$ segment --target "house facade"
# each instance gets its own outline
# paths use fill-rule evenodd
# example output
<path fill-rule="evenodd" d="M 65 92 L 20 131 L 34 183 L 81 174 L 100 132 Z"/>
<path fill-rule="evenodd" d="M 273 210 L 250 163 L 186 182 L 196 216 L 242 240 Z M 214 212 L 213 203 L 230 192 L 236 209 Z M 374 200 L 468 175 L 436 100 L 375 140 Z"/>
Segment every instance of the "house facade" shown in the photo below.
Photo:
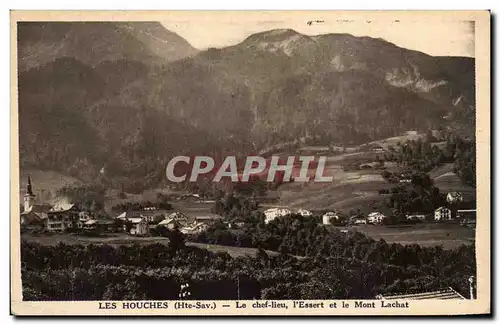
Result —
<path fill-rule="evenodd" d="M 279 217 L 280 217 L 292 214 L 290 213 L 292 212 L 288 209 L 284 208 L 271 208 L 264 211 L 265 218 L 265 222 L 266 224 Z"/>
<path fill-rule="evenodd" d="M 339 220 L 339 216 L 338 213 L 334 212 L 326 212 L 322 217 L 322 223 L 325 225 L 330 225 L 332 222 L 332 220 Z"/>
<path fill-rule="evenodd" d="M 450 209 L 446 207 L 440 207 L 434 211 L 434 220 L 439 221 L 452 220 L 452 213 Z"/>
<path fill-rule="evenodd" d="M 369 223 L 376 224 L 380 224 L 388 217 L 383 214 L 379 212 L 373 212 L 369 214 L 367 220 Z"/>
<path fill-rule="evenodd" d="M 135 235 L 144 235 L 148 233 L 149 229 L 147 221 L 145 219 L 138 217 L 134 218 L 131 218 L 127 219 L 131 224 L 130 230 L 130 234 Z"/>
<path fill-rule="evenodd" d="M 78 228 L 79 212 L 75 205 L 67 203 L 63 203 L 55 205 L 52 209 L 47 212 L 46 227 L 47 231 L 64 231 L 70 229 Z"/>

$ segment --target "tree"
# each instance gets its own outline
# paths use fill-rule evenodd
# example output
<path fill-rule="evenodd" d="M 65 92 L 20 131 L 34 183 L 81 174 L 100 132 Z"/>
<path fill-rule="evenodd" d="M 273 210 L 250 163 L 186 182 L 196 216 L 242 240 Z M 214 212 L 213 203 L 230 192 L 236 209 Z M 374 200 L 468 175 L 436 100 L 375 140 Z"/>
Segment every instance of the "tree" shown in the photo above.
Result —
<path fill-rule="evenodd" d="M 175 226 L 174 229 L 170 230 L 168 233 L 169 243 L 169 247 L 175 252 L 185 247 L 185 237 L 183 233 L 179 230 L 178 226 Z"/>

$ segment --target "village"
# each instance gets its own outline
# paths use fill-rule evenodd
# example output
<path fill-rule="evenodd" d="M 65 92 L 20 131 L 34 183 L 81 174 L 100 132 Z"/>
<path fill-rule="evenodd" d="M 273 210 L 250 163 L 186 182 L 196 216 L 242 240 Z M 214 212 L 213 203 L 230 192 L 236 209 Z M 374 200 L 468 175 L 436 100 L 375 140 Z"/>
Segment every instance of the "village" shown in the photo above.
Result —
<path fill-rule="evenodd" d="M 28 176 L 28 183 L 20 215 L 20 226 L 22 232 L 48 233 L 65 232 L 81 233 L 86 232 L 103 235 L 107 233 L 123 233 L 134 236 L 148 236 L 161 234 L 167 231 L 176 229 L 185 235 L 196 235 L 205 231 L 216 222 L 222 222 L 229 229 L 236 229 L 245 227 L 245 222 L 241 220 L 226 220 L 223 216 L 213 213 L 200 213 L 196 215 L 191 215 L 171 209 L 162 208 L 152 204 L 148 206 L 133 206 L 111 214 L 93 213 L 65 200 L 58 201 L 54 204 L 36 204 L 31 178 Z M 475 229 L 476 209 L 461 209 L 457 208 L 463 200 L 462 194 L 458 192 L 449 192 L 446 197 L 447 205 L 437 208 L 433 214 L 415 213 L 396 218 L 378 211 L 373 211 L 365 215 L 359 211 L 349 215 L 336 211 L 313 211 L 301 208 L 297 209 L 282 207 L 270 207 L 261 211 L 264 216 L 264 223 L 268 224 L 277 218 L 282 218 L 292 215 L 299 215 L 303 217 L 319 216 L 319 222 L 326 226 L 335 226 L 340 227 L 342 232 L 347 232 L 350 227 L 362 227 L 366 225 L 376 225 L 380 227 L 404 223 L 412 224 L 417 223 L 459 223 L 463 226 Z M 180 199 L 191 198 L 200 198 L 197 194 L 183 195 Z"/>

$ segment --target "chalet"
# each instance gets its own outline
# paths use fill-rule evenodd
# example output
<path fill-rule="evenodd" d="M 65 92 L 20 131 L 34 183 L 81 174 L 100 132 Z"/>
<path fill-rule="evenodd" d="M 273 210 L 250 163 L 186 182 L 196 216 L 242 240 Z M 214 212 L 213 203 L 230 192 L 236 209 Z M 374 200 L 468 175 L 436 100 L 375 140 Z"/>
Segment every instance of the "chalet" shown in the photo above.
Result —
<path fill-rule="evenodd" d="M 438 221 L 451 220 L 452 220 L 452 213 L 450 209 L 446 207 L 440 207 L 436 209 L 434 213 L 434 220 Z"/>
<path fill-rule="evenodd" d="M 324 225 L 328 225 L 332 223 L 332 220 L 339 220 L 339 214 L 336 212 L 326 212 L 322 217 L 322 222 Z"/>
<path fill-rule="evenodd" d="M 279 217 L 280 217 L 292 214 L 290 213 L 292 212 L 288 209 L 284 208 L 271 208 L 264 211 L 265 218 L 265 222 L 266 224 Z"/>
<path fill-rule="evenodd" d="M 48 231 L 62 231 L 74 228 L 78 228 L 79 215 L 79 211 L 76 205 L 68 203 L 59 203 L 54 206 L 47 212 L 46 227 Z"/>
<path fill-rule="evenodd" d="M 388 217 L 383 214 L 379 212 L 373 212 L 369 214 L 367 220 L 369 223 L 376 224 L 380 224 Z"/>

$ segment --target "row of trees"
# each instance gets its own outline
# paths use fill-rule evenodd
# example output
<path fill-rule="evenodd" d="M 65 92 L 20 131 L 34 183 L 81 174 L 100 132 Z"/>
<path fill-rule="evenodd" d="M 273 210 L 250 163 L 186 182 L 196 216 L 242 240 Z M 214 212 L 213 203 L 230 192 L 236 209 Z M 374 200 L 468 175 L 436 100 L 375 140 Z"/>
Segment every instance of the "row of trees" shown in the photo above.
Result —
<path fill-rule="evenodd" d="M 387 204 L 396 211 L 402 214 L 411 213 L 429 213 L 446 203 L 444 195 L 440 193 L 439 189 L 433 185 L 432 181 L 427 174 L 417 172 L 412 174 L 410 183 L 403 183 L 391 189 Z"/>
<path fill-rule="evenodd" d="M 461 137 L 455 134 L 447 134 L 445 140 L 441 147 L 426 140 L 411 140 L 399 145 L 397 149 L 392 148 L 389 152 L 385 154 L 384 159 L 388 161 L 395 161 L 409 169 L 428 172 L 434 168 L 445 163 L 454 163 L 454 170 L 459 176 L 465 184 L 475 187 L 476 177 L 476 153 L 475 138 L 470 139 Z"/>
<path fill-rule="evenodd" d="M 312 225 L 307 226 L 297 218 L 272 222 L 267 231 L 276 239 L 266 241 L 268 246 L 286 243 L 296 254 L 309 241 L 307 256 L 298 258 L 287 254 L 269 255 L 261 247 L 255 257 L 248 256 L 233 258 L 226 253 L 215 253 L 189 246 L 165 246 L 160 244 L 111 246 L 105 245 L 66 245 L 44 246 L 34 243 L 23 242 L 21 246 L 23 295 L 24 300 L 177 299 L 181 284 L 189 282 L 193 299 L 236 299 L 239 290 L 241 299 L 350 299 L 372 298 L 379 293 L 409 292 L 424 290 L 434 290 L 449 286 L 466 295 L 468 291 L 467 278 L 475 272 L 474 246 L 462 246 L 454 250 L 443 250 L 440 246 L 425 248 L 416 245 L 405 246 L 372 240 L 358 233 L 344 234 L 318 226 L 312 230 Z"/>

